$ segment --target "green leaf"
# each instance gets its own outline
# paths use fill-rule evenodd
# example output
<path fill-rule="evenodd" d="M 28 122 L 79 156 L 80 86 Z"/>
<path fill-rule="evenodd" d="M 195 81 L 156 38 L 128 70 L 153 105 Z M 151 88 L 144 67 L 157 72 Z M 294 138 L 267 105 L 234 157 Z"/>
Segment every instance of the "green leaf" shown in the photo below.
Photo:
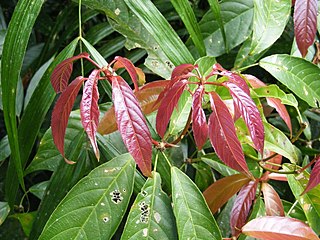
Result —
<path fill-rule="evenodd" d="M 4 222 L 8 215 L 10 211 L 10 207 L 8 203 L 6 202 L 0 202 L 0 226 L 1 226 L 3 222 Z"/>
<path fill-rule="evenodd" d="M 304 212 L 301 207 L 300 204 L 294 204 L 285 200 L 282 200 L 282 202 L 284 209 L 285 213 L 289 216 L 293 218 L 295 218 L 305 222 L 307 221 L 307 219 Z"/>
<path fill-rule="evenodd" d="M 299 97 L 308 103 L 311 107 L 316 107 L 319 105 L 320 97 L 320 83 L 318 79 L 320 75 L 320 69 L 313 64 L 301 58 L 294 57 L 284 54 L 277 54 L 261 59 L 259 63 L 261 67 L 268 71 L 271 74 L 278 80 L 285 85 Z"/>
<path fill-rule="evenodd" d="M 29 188 L 29 192 L 31 192 L 33 194 L 41 200 L 42 200 L 45 193 L 46 189 L 48 186 L 50 182 L 51 181 L 45 181 L 41 182 L 32 186 Z"/>
<path fill-rule="evenodd" d="M 201 162 L 197 163 L 193 163 L 192 166 L 196 169 L 195 182 L 195 183 L 200 190 L 201 191 L 203 192 L 206 189 L 213 183 L 213 179 L 214 179 L 211 168 L 206 164 L 204 162 Z"/>
<path fill-rule="evenodd" d="M 319 223 L 320 213 L 320 184 L 311 190 L 306 193 L 307 194 L 300 195 L 304 190 L 309 180 L 310 175 L 306 170 L 298 174 L 291 174 L 287 175 L 289 185 L 295 197 L 298 201 L 306 216 L 308 223 L 315 232 L 319 235 L 320 233 L 320 227 Z M 284 164 L 284 170 L 291 171 L 295 170 L 295 166 L 290 164 Z"/>
<path fill-rule="evenodd" d="M 19 1 L 16 6 L 8 28 L 4 44 L 1 65 L 1 78 L 3 110 L 6 128 L 11 149 L 12 161 L 14 162 L 16 174 L 23 189 L 25 189 L 23 178 L 23 162 L 20 155 L 20 151 L 17 126 L 16 113 L 16 102 L 17 86 L 19 79 L 24 56 L 32 29 L 36 19 L 40 11 L 44 0 L 27 0 L 25 1 Z M 13 206 L 13 199 L 9 199 L 9 204 Z"/>
<path fill-rule="evenodd" d="M 264 123 L 265 135 L 265 148 L 271 151 L 279 154 L 287 158 L 293 163 L 298 163 L 301 159 L 301 153 L 299 149 L 293 145 L 283 132 L 268 123 Z"/>
<path fill-rule="evenodd" d="M 225 33 L 228 38 L 227 45 L 227 49 L 230 50 L 237 46 L 247 39 L 251 32 L 252 23 L 253 15 L 253 0 L 249 0 L 245 1 L 241 0 L 225 0 L 220 3 L 221 10 L 221 14 L 224 25 Z M 226 53 L 226 50 L 222 34 L 220 28 L 219 23 L 214 17 L 214 15 L 210 10 L 202 19 L 200 22 L 200 28 L 204 38 L 205 44 L 207 51 L 207 55 L 216 57 Z"/>
<path fill-rule="evenodd" d="M 174 216 L 172 211 L 170 198 L 161 190 L 161 179 L 159 173 L 153 171 L 153 177 L 148 179 L 138 195 L 134 203 L 131 208 L 121 239 L 140 239 L 144 238 L 151 239 L 177 239 L 177 235 Z"/>
<path fill-rule="evenodd" d="M 171 2 L 177 12 L 182 20 L 186 28 L 189 33 L 191 38 L 195 45 L 200 55 L 201 56 L 202 56 L 206 55 L 206 51 L 202 36 L 199 25 L 196 18 L 193 10 L 188 0 L 171 0 Z"/>
<path fill-rule="evenodd" d="M 179 239 L 222 239 L 221 234 L 218 227 L 216 222 L 213 217 L 205 201 L 203 196 L 197 186 L 192 182 L 190 178 L 177 168 L 172 166 L 171 170 L 172 182 L 172 195 L 174 207 L 173 208 L 176 219 L 177 226 L 178 230 Z"/>
<path fill-rule="evenodd" d="M 37 212 L 30 212 L 28 213 L 22 213 L 14 214 L 9 217 L 12 217 L 18 219 L 21 225 L 26 236 L 29 237 L 36 215 Z"/>
<path fill-rule="evenodd" d="M 135 162 L 129 153 L 115 158 L 111 161 L 96 168 L 73 187 L 51 215 L 39 239 L 75 239 L 79 238 L 88 239 L 110 239 L 119 225 L 127 207 L 133 190 Z"/>
<path fill-rule="evenodd" d="M 210 153 L 201 157 L 201 160 L 207 164 L 222 175 L 225 176 L 229 176 L 234 175 L 239 173 L 239 172 L 225 165 L 218 157 L 215 153 Z"/>
<path fill-rule="evenodd" d="M 7 157 L 9 157 L 11 153 L 10 147 L 8 139 L 8 136 L 7 135 L 3 137 L 0 141 L 0 162 L 4 161 Z"/>

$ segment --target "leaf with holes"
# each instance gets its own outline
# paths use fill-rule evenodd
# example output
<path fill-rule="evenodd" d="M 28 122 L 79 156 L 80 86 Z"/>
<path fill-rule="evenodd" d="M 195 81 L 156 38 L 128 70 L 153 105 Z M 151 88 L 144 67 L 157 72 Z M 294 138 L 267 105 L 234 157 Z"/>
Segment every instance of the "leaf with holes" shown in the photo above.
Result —
<path fill-rule="evenodd" d="M 237 137 L 232 117 L 228 109 L 219 96 L 215 92 L 211 92 L 209 96 L 210 96 L 211 107 L 213 111 L 209 118 L 208 127 L 209 125 L 209 136 L 211 143 L 220 159 L 227 165 L 236 170 L 244 173 L 250 176 L 251 174 L 248 169 L 240 143 Z"/>
<path fill-rule="evenodd" d="M 266 214 L 269 216 L 285 216 L 284 213 L 284 209 L 280 198 L 278 194 L 274 189 L 272 186 L 265 182 L 263 182 L 262 185 L 261 189 L 264 197 L 264 201 L 266 210 Z"/>
<path fill-rule="evenodd" d="M 187 84 L 187 80 L 183 80 L 177 82 L 168 90 L 166 94 L 163 98 L 158 110 L 158 112 L 156 118 L 156 129 L 159 135 L 162 137 L 164 136 L 167 126 L 173 111 L 177 104 L 181 95 L 183 92 Z"/>
<path fill-rule="evenodd" d="M 151 168 L 152 146 L 151 135 L 149 130 L 145 119 L 142 112 L 138 101 L 129 85 L 125 81 L 124 79 L 118 76 L 112 77 L 112 96 L 114 104 L 115 110 L 116 119 L 119 130 L 124 143 L 131 154 L 137 163 L 140 169 L 145 176 L 151 176 Z"/>
<path fill-rule="evenodd" d="M 297 45 L 302 56 L 305 57 L 308 51 L 308 48 L 314 43 L 315 37 L 317 30 L 317 24 L 318 4 L 318 0 L 296 0 L 294 8 L 294 29 Z"/>
<path fill-rule="evenodd" d="M 203 109 L 202 108 L 202 103 L 204 91 L 204 89 L 202 85 L 197 88 L 197 89 L 193 95 L 192 106 L 192 129 L 194 134 L 194 138 L 198 149 L 202 149 L 202 148 L 206 141 L 208 136 L 208 126 L 206 121 L 206 117 Z"/>
<path fill-rule="evenodd" d="M 231 212 L 230 224 L 233 236 L 237 236 L 240 234 L 240 230 L 246 222 L 253 202 L 255 198 L 257 186 L 258 186 L 258 181 L 252 181 L 247 184 L 247 185 L 243 186 L 236 198 L 234 205 Z"/>
<path fill-rule="evenodd" d="M 177 227 L 178 231 L 179 239 L 222 239 L 221 234 L 217 225 L 200 191 L 190 178 L 183 173 L 182 171 L 175 167 L 171 167 L 171 178 L 172 192 L 173 206 L 174 214 L 176 218 Z"/>
<path fill-rule="evenodd" d="M 74 239 L 84 237 L 88 239 L 110 239 L 118 227 L 126 211 L 133 189 L 135 164 L 130 154 L 125 154 L 119 156 L 108 162 L 92 170 L 89 175 L 80 180 L 68 193 L 51 215 L 39 239 L 51 239 L 55 238 L 64 239 Z"/>
<path fill-rule="evenodd" d="M 271 216 L 266 216 L 254 219 L 247 223 L 242 229 L 242 233 L 248 236 L 264 240 L 272 240 L 276 239 L 289 240 L 316 240 L 320 239 L 317 236 L 308 225 L 301 221 L 296 219 L 287 217 Z"/>
<path fill-rule="evenodd" d="M 96 136 L 97 128 L 99 120 L 99 111 L 98 102 L 99 96 L 97 84 L 100 73 L 100 71 L 95 69 L 90 75 L 84 86 L 82 98 L 80 105 L 81 121 L 84 128 L 89 138 L 94 151 L 98 161 L 100 158 L 99 150 L 97 145 Z"/>
<path fill-rule="evenodd" d="M 262 154 L 264 147 L 264 129 L 261 117 L 258 109 L 252 99 L 239 87 L 235 84 L 227 81 L 223 83 L 229 90 L 232 97 L 235 105 L 241 114 L 249 130 L 250 135 L 256 149 Z"/>
<path fill-rule="evenodd" d="M 78 93 L 85 79 L 83 77 L 79 77 L 72 81 L 71 83 L 60 96 L 56 103 L 52 113 L 51 124 L 53 140 L 57 148 L 64 158 L 64 138 L 68 121 L 69 116 Z"/>
<path fill-rule="evenodd" d="M 82 53 L 78 55 L 67 59 L 63 61 L 59 64 L 56 67 L 53 71 L 51 77 L 51 83 L 56 93 L 63 92 L 66 88 L 73 69 L 73 61 L 83 58 L 89 58 L 89 54 L 87 53 Z"/>
<path fill-rule="evenodd" d="M 234 175 L 228 176 L 220 179 L 215 182 L 208 187 L 203 193 L 203 194 L 210 209 L 213 214 L 215 214 L 218 210 L 220 208 L 234 195 L 246 184 L 251 180 L 246 176 L 242 174 L 236 174 Z"/>
<path fill-rule="evenodd" d="M 307 192 L 316 186 L 320 183 L 320 156 L 315 157 L 317 158 L 316 162 L 311 172 L 310 177 L 308 184 L 306 188 L 302 194 L 306 193 Z"/>
<path fill-rule="evenodd" d="M 140 193 L 137 196 L 131 208 L 121 239 L 128 239 L 132 240 L 136 239 L 138 240 L 143 238 L 152 239 L 177 239 L 177 235 L 174 216 L 172 211 L 170 198 L 162 191 L 160 174 L 156 172 L 153 172 L 153 178 L 148 178 Z"/>

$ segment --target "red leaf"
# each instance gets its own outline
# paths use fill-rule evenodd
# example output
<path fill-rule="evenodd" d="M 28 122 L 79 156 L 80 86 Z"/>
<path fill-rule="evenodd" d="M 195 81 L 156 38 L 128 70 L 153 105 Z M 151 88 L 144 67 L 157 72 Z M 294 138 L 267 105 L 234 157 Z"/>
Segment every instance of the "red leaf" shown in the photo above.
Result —
<path fill-rule="evenodd" d="M 160 105 L 158 111 L 156 118 L 156 129 L 159 135 L 163 138 L 165 132 L 171 116 L 174 109 L 178 102 L 180 97 L 188 82 L 187 80 L 183 80 L 175 83 L 167 92 L 165 96 L 164 96 Z"/>
<path fill-rule="evenodd" d="M 294 10 L 294 29 L 297 45 L 301 53 L 302 57 L 305 57 L 308 51 L 308 48 L 314 43 L 315 37 L 317 30 L 317 21 L 318 1 L 316 0 L 296 0 Z"/>
<path fill-rule="evenodd" d="M 130 76 L 134 85 L 135 90 L 137 90 L 139 89 L 138 84 L 138 75 L 137 71 L 135 67 L 131 61 L 125 58 L 118 56 L 116 56 L 115 59 L 117 61 L 114 66 L 115 70 L 116 69 L 123 67 L 126 69 Z M 119 64 L 117 66 L 117 62 L 121 63 Z"/>
<path fill-rule="evenodd" d="M 249 132 L 255 147 L 261 154 L 263 153 L 264 143 L 264 129 L 260 114 L 258 109 L 253 101 L 250 96 L 245 93 L 242 89 L 235 84 L 227 81 L 222 84 L 229 89 L 230 93 L 234 100 L 235 106 L 240 112 L 249 130 Z"/>
<path fill-rule="evenodd" d="M 270 216 L 285 216 L 283 206 L 280 198 L 278 194 L 274 189 L 272 186 L 265 182 L 262 183 L 262 188 L 261 188 L 264 198 L 265 206 L 266 210 L 266 214 Z"/>
<path fill-rule="evenodd" d="M 292 134 L 292 130 L 291 119 L 286 108 L 284 104 L 282 104 L 280 99 L 268 97 L 266 98 L 268 105 L 276 109 L 280 116 L 284 121 L 288 127 L 290 132 L 290 134 Z M 253 88 L 258 88 L 266 86 L 268 86 L 260 80 L 254 76 L 247 74 L 244 75 L 250 83 Z"/>
<path fill-rule="evenodd" d="M 248 184 L 243 187 L 242 188 L 237 196 L 232 209 L 231 211 L 230 224 L 232 232 L 232 236 L 236 236 L 236 237 L 240 234 L 240 230 L 246 222 L 247 219 L 253 202 L 255 198 L 256 191 L 258 183 L 258 181 L 250 181 Z"/>
<path fill-rule="evenodd" d="M 99 95 L 97 86 L 97 82 L 100 75 L 100 71 L 95 68 L 90 75 L 83 89 L 83 94 L 80 106 L 81 121 L 84 128 L 89 138 L 94 151 L 97 158 L 99 161 L 100 157 L 99 150 L 97 145 L 96 136 L 97 128 L 99 121 L 99 110 L 98 103 Z"/>
<path fill-rule="evenodd" d="M 182 64 L 174 68 L 172 72 L 171 77 L 172 80 L 183 75 L 185 75 L 193 71 L 197 66 L 190 64 Z"/>
<path fill-rule="evenodd" d="M 242 228 L 242 233 L 248 236 L 264 240 L 273 240 L 277 239 L 286 240 L 320 240 L 310 227 L 303 222 L 299 220 L 292 218 L 287 217 L 271 216 L 265 216 L 263 217 L 257 218 L 250 221 Z"/>
<path fill-rule="evenodd" d="M 243 187 L 243 185 L 247 184 L 250 180 L 248 177 L 242 174 L 235 174 L 237 175 L 233 175 L 222 178 L 215 182 L 206 189 L 203 193 L 203 195 L 210 209 L 213 214 L 220 208 L 235 194 Z"/>
<path fill-rule="evenodd" d="M 225 164 L 234 169 L 238 171 L 243 172 L 250 176 L 252 176 L 248 169 L 241 146 L 236 134 L 235 128 L 232 117 L 228 109 L 219 96 L 214 92 L 210 92 L 209 96 L 210 96 L 211 107 L 213 111 L 209 118 L 209 137 L 212 144 L 218 156 Z"/>
<path fill-rule="evenodd" d="M 269 173 L 268 178 L 268 179 L 280 181 L 284 181 L 287 182 L 287 176 L 285 174 L 273 173 Z"/>
<path fill-rule="evenodd" d="M 273 152 L 266 149 L 264 152 L 264 158 L 271 158 L 266 161 L 264 166 L 267 168 L 277 170 L 281 167 L 279 166 L 274 165 L 270 164 L 266 164 L 269 163 L 274 163 L 280 165 L 281 165 L 282 161 L 282 155 L 278 154 L 276 154 Z M 271 157 L 272 156 L 274 157 Z"/>
<path fill-rule="evenodd" d="M 112 87 L 113 91 L 112 96 L 114 104 L 117 124 L 124 143 L 130 153 L 137 163 L 140 169 L 145 176 L 151 176 L 152 143 L 150 131 L 149 130 L 145 119 L 143 115 L 137 99 L 133 93 L 132 89 L 130 87 L 123 78 L 117 76 L 112 78 Z"/>
<path fill-rule="evenodd" d="M 319 155 L 315 158 L 317 158 L 316 162 L 311 172 L 310 178 L 306 188 L 302 194 L 301 195 L 305 194 L 307 192 L 318 185 L 320 182 L 320 155 Z"/>
<path fill-rule="evenodd" d="M 82 53 L 78 55 L 67 59 L 63 61 L 59 64 L 56 67 L 53 71 L 51 77 L 51 83 L 56 93 L 63 92 L 66 88 L 73 69 L 73 61 L 77 60 L 81 58 L 89 58 L 89 54 L 87 53 Z"/>
<path fill-rule="evenodd" d="M 197 146 L 199 150 L 202 149 L 202 148 L 206 141 L 208 136 L 208 126 L 206 121 L 206 117 L 203 109 L 202 108 L 202 101 L 204 90 L 203 86 L 201 84 L 197 89 L 193 95 L 192 108 L 193 112 L 192 113 L 192 129 L 194 134 L 194 138 Z"/>
<path fill-rule="evenodd" d="M 67 126 L 69 116 L 73 106 L 74 102 L 84 80 L 86 80 L 82 77 L 79 77 L 72 81 L 71 83 L 60 96 L 56 103 L 52 113 L 51 124 L 53 140 L 57 148 L 63 157 L 65 157 L 64 152 L 64 138 Z"/>

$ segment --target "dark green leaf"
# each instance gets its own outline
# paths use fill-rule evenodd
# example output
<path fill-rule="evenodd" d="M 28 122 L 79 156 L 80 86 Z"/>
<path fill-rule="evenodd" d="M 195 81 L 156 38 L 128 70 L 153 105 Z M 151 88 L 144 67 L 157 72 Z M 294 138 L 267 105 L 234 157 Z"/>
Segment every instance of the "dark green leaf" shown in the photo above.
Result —
<path fill-rule="evenodd" d="M 230 176 L 236 174 L 240 173 L 239 172 L 225 165 L 218 157 L 215 153 L 211 153 L 213 154 L 207 154 L 201 157 L 201 160 L 217 171 L 224 176 Z"/>
<path fill-rule="evenodd" d="M 44 181 L 42 182 L 41 182 L 32 186 L 29 188 L 29 192 L 30 192 L 40 199 L 41 200 L 42 200 L 45 193 L 45 191 L 48 186 L 50 181 Z"/>
<path fill-rule="evenodd" d="M 31 229 L 32 229 L 33 223 L 36 216 L 37 212 L 30 212 L 28 213 L 20 213 L 11 215 L 11 217 L 18 219 L 21 225 L 26 236 L 29 237 Z"/>
<path fill-rule="evenodd" d="M 3 137 L 0 141 L 0 162 L 1 162 L 6 159 L 6 158 L 10 156 L 11 152 L 9 143 L 8 138 L 8 136 L 7 135 Z"/>

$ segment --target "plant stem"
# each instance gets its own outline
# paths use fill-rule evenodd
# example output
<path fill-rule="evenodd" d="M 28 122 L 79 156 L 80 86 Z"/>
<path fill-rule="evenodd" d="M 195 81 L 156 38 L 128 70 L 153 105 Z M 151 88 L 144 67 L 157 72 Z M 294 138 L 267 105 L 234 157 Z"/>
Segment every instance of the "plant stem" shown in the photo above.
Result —
<path fill-rule="evenodd" d="M 252 67 L 257 66 L 260 64 L 258 63 L 254 63 L 256 64 L 252 64 L 241 68 L 235 70 L 236 72 L 240 72 L 247 69 Z"/>
<path fill-rule="evenodd" d="M 172 164 L 171 163 L 163 151 L 160 151 L 160 152 L 166 160 L 170 167 L 172 167 Z"/>
<path fill-rule="evenodd" d="M 81 17 L 82 19 L 81 10 L 81 4 L 82 6 L 81 0 L 79 0 L 78 12 L 78 16 L 79 30 L 79 38 L 82 39 L 82 22 Z M 84 67 L 83 60 L 81 57 L 80 61 L 81 65 L 81 73 L 83 77 L 84 75 Z M 82 45 L 82 41 L 79 42 L 80 53 L 84 52 L 83 51 Z"/>

